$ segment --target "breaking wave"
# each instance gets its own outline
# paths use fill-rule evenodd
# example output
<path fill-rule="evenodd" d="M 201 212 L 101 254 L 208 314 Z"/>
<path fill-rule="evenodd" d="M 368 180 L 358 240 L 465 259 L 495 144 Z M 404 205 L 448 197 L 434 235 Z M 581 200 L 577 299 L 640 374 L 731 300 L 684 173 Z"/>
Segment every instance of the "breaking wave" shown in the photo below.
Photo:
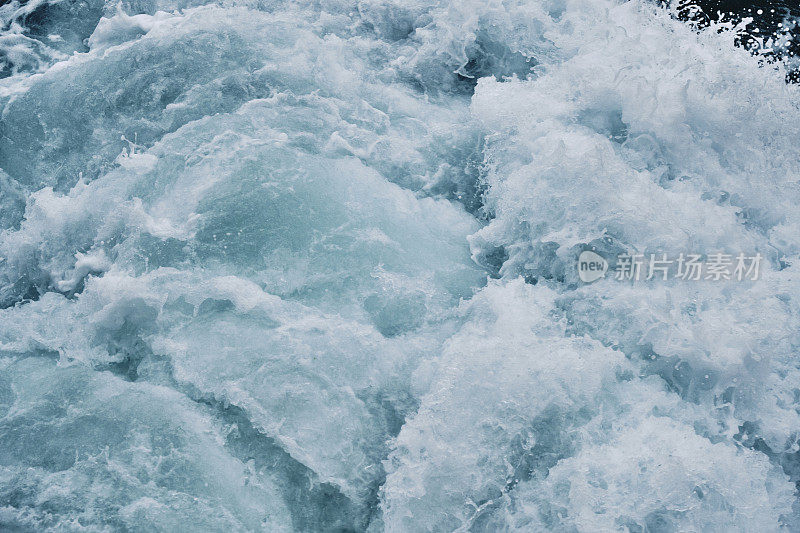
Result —
<path fill-rule="evenodd" d="M 0 528 L 14 530 L 135 531 L 770 531 L 800 529 L 800 211 L 800 112 L 797 86 L 784 82 L 793 65 L 740 48 L 741 26 L 719 22 L 701 31 L 679 20 L 679 12 L 639 0 L 316 0 L 129 0 L 125 2 L 15 0 L 0 6 L 0 307 Z M 601 254 L 748 252 L 763 257 L 759 279 L 749 281 L 661 280 L 580 282 L 575 264 L 579 252 L 590 248 Z"/>

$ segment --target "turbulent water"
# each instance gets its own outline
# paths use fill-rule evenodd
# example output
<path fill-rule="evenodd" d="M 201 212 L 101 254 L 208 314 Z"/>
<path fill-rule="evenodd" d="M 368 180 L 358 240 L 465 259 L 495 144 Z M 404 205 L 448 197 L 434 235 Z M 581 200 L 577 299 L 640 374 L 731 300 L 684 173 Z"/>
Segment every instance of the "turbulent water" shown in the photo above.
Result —
<path fill-rule="evenodd" d="M 738 29 L 720 25 L 698 31 L 667 9 L 639 0 L 320 0 L 316 1 L 208 0 L 15 0 L 0 7 L 0 228 L 0 531 L 60 531 L 771 531 L 800 529 L 800 143 L 800 94 L 784 81 L 789 65 L 761 61 L 735 43 Z M 624 252 L 761 254 L 759 280 L 695 281 L 671 278 L 624 282 L 609 275 L 590 285 L 579 281 L 575 257 L 589 247 L 608 258 Z"/>

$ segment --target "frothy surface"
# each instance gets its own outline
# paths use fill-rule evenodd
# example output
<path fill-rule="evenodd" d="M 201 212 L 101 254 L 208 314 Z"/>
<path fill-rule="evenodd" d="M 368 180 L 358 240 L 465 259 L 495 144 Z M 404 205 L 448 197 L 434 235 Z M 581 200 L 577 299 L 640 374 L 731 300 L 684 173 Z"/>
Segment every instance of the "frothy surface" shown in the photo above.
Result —
<path fill-rule="evenodd" d="M 0 92 L 0 529 L 73 531 L 506 531 L 773 531 L 798 528 L 800 345 L 800 214 L 800 113 L 797 87 L 784 82 L 792 63 L 770 62 L 736 45 L 738 30 L 718 24 L 699 32 L 672 12 L 642 1 L 562 0 L 469 1 L 329 0 L 319 2 L 134 0 L 126 3 L 28 1 L 0 5 L 3 74 Z M 587 246 L 608 257 L 622 253 L 755 253 L 764 258 L 757 281 L 616 280 L 609 275 L 589 285 L 580 282 L 574 261 Z"/>

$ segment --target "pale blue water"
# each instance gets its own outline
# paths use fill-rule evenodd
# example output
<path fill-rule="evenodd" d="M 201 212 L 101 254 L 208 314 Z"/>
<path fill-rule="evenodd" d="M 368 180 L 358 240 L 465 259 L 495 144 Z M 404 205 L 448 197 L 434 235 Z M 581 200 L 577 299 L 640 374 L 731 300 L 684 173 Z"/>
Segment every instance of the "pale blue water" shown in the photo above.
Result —
<path fill-rule="evenodd" d="M 0 531 L 771 531 L 800 529 L 797 484 L 800 479 L 800 112 L 797 86 L 784 84 L 784 65 L 765 65 L 733 43 L 735 31 L 695 31 L 648 2 L 603 0 L 322 0 L 313 2 L 144 0 L 116 3 L 33 0 L 2 5 L 0 105 Z M 611 275 L 587 286 L 579 282 L 574 259 L 590 245 L 602 253 L 760 253 L 764 259 L 759 281 L 615 281 Z"/>

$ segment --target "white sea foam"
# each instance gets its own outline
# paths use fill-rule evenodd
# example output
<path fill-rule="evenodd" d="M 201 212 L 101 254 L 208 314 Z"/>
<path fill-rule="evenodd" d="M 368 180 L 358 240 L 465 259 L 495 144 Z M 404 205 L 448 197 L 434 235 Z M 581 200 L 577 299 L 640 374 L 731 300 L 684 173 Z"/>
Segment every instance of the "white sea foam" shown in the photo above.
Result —
<path fill-rule="evenodd" d="M 0 527 L 40 530 L 333 530 L 410 531 L 579 530 L 773 530 L 797 528 L 800 306 L 796 260 L 800 250 L 800 166 L 798 89 L 785 83 L 781 64 L 764 66 L 733 43 L 733 32 L 697 31 L 642 1 L 548 0 L 437 2 L 382 0 L 304 2 L 159 0 L 110 3 L 6 3 L 0 10 L 6 29 L 0 38 L 6 76 L 0 86 Z M 607 259 L 618 253 L 761 253 L 762 278 L 749 282 L 615 281 L 611 273 L 587 286 L 579 281 L 575 260 L 588 246 Z"/>

